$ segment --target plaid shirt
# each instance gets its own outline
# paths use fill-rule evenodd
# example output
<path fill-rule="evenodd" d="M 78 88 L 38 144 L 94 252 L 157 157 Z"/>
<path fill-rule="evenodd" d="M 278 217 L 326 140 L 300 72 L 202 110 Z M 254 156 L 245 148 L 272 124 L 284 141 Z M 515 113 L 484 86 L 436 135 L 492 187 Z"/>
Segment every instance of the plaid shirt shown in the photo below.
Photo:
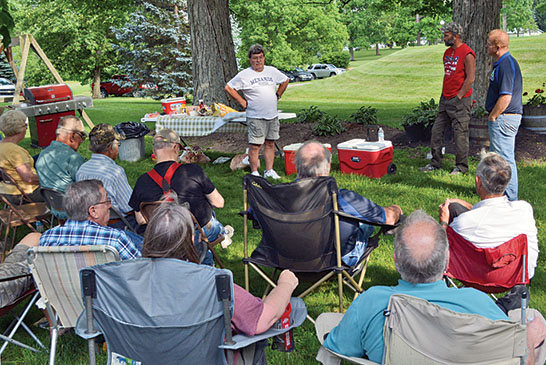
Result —
<path fill-rule="evenodd" d="M 123 230 L 119 230 L 111 227 L 103 226 L 89 220 L 83 221 L 77 221 L 68 219 L 63 226 L 57 226 L 44 232 L 41 237 L 39 243 L 40 246 L 67 246 L 71 245 L 75 246 L 84 245 L 108 245 L 116 248 L 122 260 L 137 258 L 141 256 L 141 252 L 136 248 L 134 243 L 130 240 Z"/>

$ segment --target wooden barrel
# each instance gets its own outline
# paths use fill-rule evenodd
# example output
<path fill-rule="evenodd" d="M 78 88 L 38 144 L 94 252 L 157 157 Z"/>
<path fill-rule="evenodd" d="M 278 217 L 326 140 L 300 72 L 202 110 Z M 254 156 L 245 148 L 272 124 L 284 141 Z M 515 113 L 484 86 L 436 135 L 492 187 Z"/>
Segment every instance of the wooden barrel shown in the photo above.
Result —
<path fill-rule="evenodd" d="M 546 105 L 542 105 L 540 106 L 524 106 L 524 112 L 522 118 L 522 126 L 527 129 L 539 134 L 546 134 Z"/>
<path fill-rule="evenodd" d="M 471 117 L 469 124 L 469 139 L 471 144 L 476 144 L 484 148 L 489 147 L 490 141 L 489 142 L 488 122 L 487 117 L 479 118 Z"/>

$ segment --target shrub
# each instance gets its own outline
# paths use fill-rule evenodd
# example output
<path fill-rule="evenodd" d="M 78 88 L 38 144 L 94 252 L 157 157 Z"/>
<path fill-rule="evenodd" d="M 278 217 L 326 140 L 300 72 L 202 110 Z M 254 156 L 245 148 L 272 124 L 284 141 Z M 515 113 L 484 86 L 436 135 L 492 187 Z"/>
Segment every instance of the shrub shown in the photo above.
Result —
<path fill-rule="evenodd" d="M 297 122 L 302 123 L 314 123 L 318 121 L 322 117 L 324 113 L 323 112 L 319 110 L 317 106 L 313 105 L 307 109 L 303 109 L 298 113 Z"/>
<path fill-rule="evenodd" d="M 362 106 L 354 113 L 349 116 L 350 121 L 361 124 L 366 125 L 373 125 L 378 123 L 377 113 L 377 109 L 373 107 L 369 106 Z"/>
<path fill-rule="evenodd" d="M 433 125 L 438 111 L 438 104 L 435 103 L 434 99 L 430 99 L 430 102 L 420 102 L 419 106 L 415 107 L 411 112 L 403 116 L 402 122 L 402 126 L 408 126 L 418 124 L 423 124 L 425 128 Z"/>
<path fill-rule="evenodd" d="M 320 59 L 322 63 L 332 64 L 337 67 L 346 68 L 348 67 L 350 60 L 350 55 L 349 53 L 344 51 L 339 51 L 341 52 L 333 52 L 322 55 L 321 59 Z"/>
<path fill-rule="evenodd" d="M 322 136 L 338 134 L 342 133 L 345 129 L 342 125 L 340 120 L 335 116 L 328 115 L 324 113 L 321 118 L 317 121 L 313 127 L 313 132 L 315 135 Z"/>

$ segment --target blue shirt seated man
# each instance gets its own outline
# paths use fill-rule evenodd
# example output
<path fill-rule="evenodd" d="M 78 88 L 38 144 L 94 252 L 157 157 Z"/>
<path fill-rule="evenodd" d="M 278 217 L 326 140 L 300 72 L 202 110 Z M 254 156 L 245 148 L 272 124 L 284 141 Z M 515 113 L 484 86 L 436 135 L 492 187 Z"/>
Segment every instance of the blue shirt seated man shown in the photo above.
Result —
<path fill-rule="evenodd" d="M 108 227 L 109 213 L 111 202 L 100 180 L 83 180 L 69 185 L 63 199 L 63 207 L 67 214 L 68 219 L 63 226 L 56 226 L 44 232 L 39 241 L 39 246 L 49 246 L 108 245 L 114 247 L 122 260 L 141 257 L 143 238 L 129 231 Z"/>
<path fill-rule="evenodd" d="M 355 192 L 345 189 L 339 189 L 338 202 L 340 210 L 351 215 L 374 222 L 388 224 L 392 225 L 397 223 L 402 213 L 401 208 L 397 205 L 393 205 L 386 207 L 382 207 Z M 369 238 L 373 233 L 375 227 L 360 223 L 354 220 L 343 218 L 340 218 L 340 238 L 343 263 L 352 266 L 357 263 L 359 259 L 364 252 Z M 331 153 L 321 143 L 314 141 L 308 141 L 301 146 L 297 151 L 295 159 L 298 179 L 329 175 L 331 162 Z"/>
<path fill-rule="evenodd" d="M 423 211 L 419 210 L 407 217 L 401 227 L 397 230 L 394 240 L 394 251 L 395 267 L 402 277 L 397 286 L 378 286 L 372 287 L 359 296 L 351 305 L 341 321 L 328 335 L 324 343 L 325 347 L 335 352 L 354 357 L 367 357 L 372 361 L 381 363 L 384 345 L 383 338 L 383 328 L 385 319 L 383 312 L 387 307 L 391 295 L 397 293 L 405 294 L 421 298 L 456 312 L 482 315 L 493 320 L 508 319 L 502 310 L 484 293 L 472 288 L 448 288 L 442 278 L 449 259 L 448 244 L 446 233 L 437 222 Z M 533 349 L 543 340 L 546 335 L 541 321 L 528 322 L 528 345 Z M 530 338 L 530 332 L 534 331 L 534 326 L 540 327 L 538 336 Z"/>

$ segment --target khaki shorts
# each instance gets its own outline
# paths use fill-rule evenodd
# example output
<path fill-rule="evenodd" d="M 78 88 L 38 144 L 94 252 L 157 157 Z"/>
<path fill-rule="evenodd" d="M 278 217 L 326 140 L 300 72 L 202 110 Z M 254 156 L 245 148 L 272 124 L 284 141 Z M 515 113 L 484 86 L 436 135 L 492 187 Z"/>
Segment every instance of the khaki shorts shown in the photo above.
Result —
<path fill-rule="evenodd" d="M 279 135 L 280 124 L 277 116 L 275 118 L 270 120 L 255 118 L 247 118 L 248 140 L 250 144 L 262 145 L 266 139 L 269 140 L 278 140 L 280 136 Z"/>

